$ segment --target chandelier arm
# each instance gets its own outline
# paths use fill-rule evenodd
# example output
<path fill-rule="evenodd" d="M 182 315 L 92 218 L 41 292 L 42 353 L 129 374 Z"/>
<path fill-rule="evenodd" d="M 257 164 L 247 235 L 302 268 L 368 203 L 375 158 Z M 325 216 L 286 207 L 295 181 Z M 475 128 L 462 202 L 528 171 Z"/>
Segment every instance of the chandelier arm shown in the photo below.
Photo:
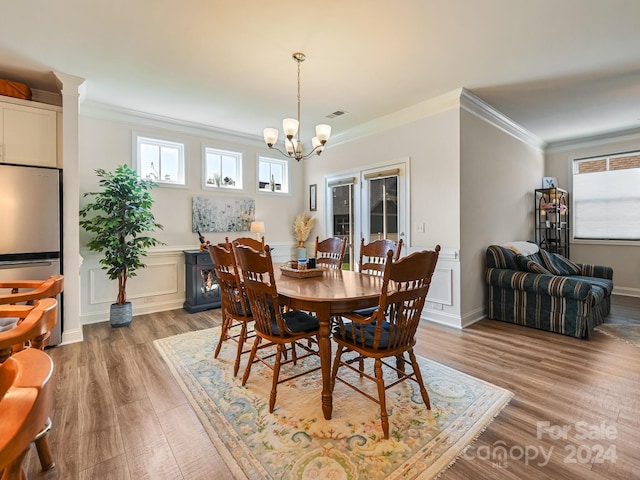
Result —
<path fill-rule="evenodd" d="M 293 155 L 289 154 L 288 152 L 284 152 L 278 148 L 274 146 L 270 146 L 269 148 L 277 151 L 284 156 L 288 157 L 293 158 Z"/>
<path fill-rule="evenodd" d="M 319 148 L 323 146 L 324 145 L 319 145 L 315 147 L 307 154 L 302 156 L 301 158 L 303 159 L 307 159 L 311 157 Z"/>

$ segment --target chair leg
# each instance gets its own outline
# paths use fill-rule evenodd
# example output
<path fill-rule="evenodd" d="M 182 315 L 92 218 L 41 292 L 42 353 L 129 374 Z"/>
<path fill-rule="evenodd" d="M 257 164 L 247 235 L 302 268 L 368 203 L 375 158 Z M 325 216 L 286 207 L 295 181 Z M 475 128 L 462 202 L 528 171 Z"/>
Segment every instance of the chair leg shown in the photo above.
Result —
<path fill-rule="evenodd" d="M 240 364 L 241 357 L 246 339 L 247 335 L 247 324 L 243 321 L 241 325 L 241 332 L 238 338 L 238 343 L 236 357 L 234 365 L 234 377 L 237 376 Z"/>
<path fill-rule="evenodd" d="M 404 373 L 405 371 L 405 359 L 403 355 L 404 354 L 401 354 L 396 356 L 396 368 L 402 372 Z M 404 376 L 399 372 L 397 372 L 397 374 L 398 378 L 402 378 Z"/>
<path fill-rule="evenodd" d="M 384 438 L 387 439 L 389 438 L 389 427 L 388 416 L 386 408 L 386 398 L 384 382 L 383 378 L 382 365 L 382 361 L 378 358 L 375 359 L 374 369 L 378 390 L 379 400 L 381 411 L 381 421 Z"/>
<path fill-rule="evenodd" d="M 360 378 L 363 378 L 364 368 L 364 357 L 361 355 L 358 359 L 360 375 Z"/>
<path fill-rule="evenodd" d="M 296 346 L 296 342 L 291 342 L 291 344 L 292 360 L 294 365 L 297 365 L 297 352 L 295 346 Z M 286 348 L 285 346 L 285 350 L 286 352 Z"/>
<path fill-rule="evenodd" d="M 261 341 L 261 337 L 256 335 L 248 361 L 243 377 L 242 381 L 242 385 L 245 386 L 250 374 L 251 368 L 255 358 L 258 347 Z"/>
<path fill-rule="evenodd" d="M 49 470 L 55 467 L 55 463 L 48 443 L 48 433 L 51 428 L 51 421 L 49 417 L 45 426 L 41 432 L 37 435 L 34 441 L 37 451 L 40 463 L 43 471 Z"/>
<path fill-rule="evenodd" d="M 425 387 L 419 366 L 415 355 L 412 348 L 408 351 L 410 359 L 414 373 L 418 382 L 421 394 L 422 397 L 427 409 L 430 410 L 431 409 L 429 396 Z"/>
<path fill-rule="evenodd" d="M 332 368 L 332 372 L 330 382 L 330 389 L 332 393 L 333 391 L 338 370 L 340 366 L 341 358 L 344 348 L 342 345 L 338 345 L 335 359 Z"/>
<path fill-rule="evenodd" d="M 223 318 L 221 328 L 220 337 L 214 353 L 214 358 L 217 358 L 220 352 L 222 344 L 227 338 L 228 329 L 230 320 L 227 316 L 223 314 Z"/>
<path fill-rule="evenodd" d="M 272 413 L 274 409 L 276 400 L 278 382 L 281 363 L 281 358 L 283 354 L 283 350 L 287 347 L 282 344 L 278 344 L 273 372 L 272 388 L 270 393 L 269 408 L 269 413 Z"/>

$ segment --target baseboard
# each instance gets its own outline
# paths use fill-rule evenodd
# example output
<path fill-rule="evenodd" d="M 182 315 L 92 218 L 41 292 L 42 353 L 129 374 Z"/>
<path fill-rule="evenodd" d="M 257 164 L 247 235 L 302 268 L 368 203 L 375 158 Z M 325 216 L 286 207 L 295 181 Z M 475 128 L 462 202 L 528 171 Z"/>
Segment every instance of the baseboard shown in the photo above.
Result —
<path fill-rule="evenodd" d="M 486 318 L 486 308 L 483 306 L 468 313 L 462 316 L 462 328 L 465 328 L 477 322 Z"/>
<path fill-rule="evenodd" d="M 640 289 L 636 288 L 626 287 L 620 287 L 614 286 L 614 288 L 612 294 L 617 295 L 635 297 L 640 297 Z"/>
<path fill-rule="evenodd" d="M 133 307 L 134 317 L 140 315 L 153 313 L 183 308 L 184 298 L 180 299 L 175 299 L 164 302 L 160 302 L 151 304 L 134 305 Z M 105 310 L 96 312 L 86 315 L 82 315 L 80 319 L 81 325 L 85 325 L 109 321 L 110 312 L 109 307 Z"/>
<path fill-rule="evenodd" d="M 460 316 L 447 313 L 441 311 L 437 311 L 430 309 L 428 310 L 424 309 L 421 315 L 421 320 L 424 320 L 439 324 L 458 329 L 462 329 Z"/>
<path fill-rule="evenodd" d="M 83 341 L 83 334 L 82 327 L 78 329 L 67 330 L 62 333 L 62 340 L 59 346 L 64 345 L 81 342 Z"/>

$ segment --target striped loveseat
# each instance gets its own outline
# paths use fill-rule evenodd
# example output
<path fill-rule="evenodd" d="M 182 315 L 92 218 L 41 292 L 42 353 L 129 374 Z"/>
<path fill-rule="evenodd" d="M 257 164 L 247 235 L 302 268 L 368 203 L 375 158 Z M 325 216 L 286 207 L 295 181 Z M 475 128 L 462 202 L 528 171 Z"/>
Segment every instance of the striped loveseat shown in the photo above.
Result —
<path fill-rule="evenodd" d="M 613 271 L 611 267 L 583 264 L 576 264 L 556 254 L 551 254 L 542 250 L 527 256 L 523 256 L 504 246 L 490 245 L 486 252 L 487 267 L 486 280 L 488 284 L 488 318 L 583 338 L 588 337 L 593 328 L 602 322 L 610 311 L 610 298 L 613 288 Z"/>

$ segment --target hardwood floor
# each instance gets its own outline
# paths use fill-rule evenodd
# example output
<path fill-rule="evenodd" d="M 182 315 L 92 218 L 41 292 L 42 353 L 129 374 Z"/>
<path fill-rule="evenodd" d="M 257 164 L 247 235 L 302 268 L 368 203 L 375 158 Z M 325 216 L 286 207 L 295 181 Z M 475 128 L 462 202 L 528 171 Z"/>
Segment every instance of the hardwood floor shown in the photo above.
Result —
<path fill-rule="evenodd" d="M 486 319 L 461 331 L 429 323 L 420 326 L 417 353 L 512 391 L 515 397 L 473 444 L 442 476 L 441 480 L 466 479 L 621 479 L 640 479 L 640 349 L 597 332 L 591 340 L 582 340 Z M 131 327 L 113 329 L 106 323 L 85 326 L 85 342 L 46 350 L 55 361 L 57 385 L 50 442 L 57 465 L 52 471 L 42 473 L 33 446 L 26 461 L 28 479 L 210 479 L 221 480 L 233 478 L 151 342 L 155 339 L 219 325 L 219 309 L 191 315 L 182 309 L 135 317 Z M 640 322 L 640 298 L 614 297 L 614 308 L 608 322 Z M 539 421 L 560 427 L 539 434 Z M 568 430 L 564 438 L 551 438 L 562 429 Z M 494 459 L 506 447 L 506 460 Z"/>

